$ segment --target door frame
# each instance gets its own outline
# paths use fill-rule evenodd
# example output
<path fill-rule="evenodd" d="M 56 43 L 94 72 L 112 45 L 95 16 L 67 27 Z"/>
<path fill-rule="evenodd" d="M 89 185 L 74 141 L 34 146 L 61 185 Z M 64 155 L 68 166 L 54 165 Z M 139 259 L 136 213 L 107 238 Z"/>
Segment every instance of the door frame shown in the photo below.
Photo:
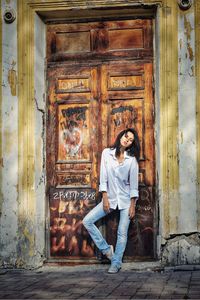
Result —
<path fill-rule="evenodd" d="M 25 214 L 28 222 L 25 228 L 19 229 L 19 235 L 23 236 L 28 232 L 30 242 L 26 249 L 21 254 L 27 263 L 32 260 L 36 249 L 36 240 L 41 238 L 43 231 L 32 230 L 37 210 L 36 202 L 37 196 L 33 187 L 35 187 L 36 160 L 35 147 L 36 140 L 35 133 L 35 122 L 34 115 L 37 108 L 34 104 L 34 75 L 35 71 L 34 66 L 34 49 L 35 46 L 34 35 L 35 28 L 34 21 L 35 14 L 46 16 L 51 12 L 56 12 L 59 17 L 63 18 L 63 11 L 67 11 L 69 16 L 72 9 L 76 7 L 77 14 L 72 18 L 76 20 L 78 15 L 82 14 L 89 17 L 91 12 L 90 8 L 95 12 L 95 7 L 98 8 L 97 15 L 100 15 L 101 10 L 111 16 L 115 15 L 116 8 L 120 9 L 122 15 L 124 9 L 128 9 L 129 15 L 134 11 L 136 7 L 140 9 L 136 14 L 141 17 L 147 14 L 147 6 L 151 9 L 150 13 L 155 20 L 154 36 L 155 50 L 155 101 L 156 117 L 155 124 L 157 175 L 158 173 L 156 191 L 157 197 L 157 220 L 158 224 L 157 241 L 157 256 L 159 259 L 162 238 L 167 238 L 171 233 L 176 232 L 177 224 L 177 220 L 176 216 L 179 214 L 180 202 L 178 194 L 179 182 L 177 138 L 178 134 L 178 122 L 177 118 L 178 108 L 178 51 L 173 51 L 178 48 L 178 35 L 177 12 L 178 7 L 176 1 L 172 0 L 146 0 L 142 5 L 146 4 L 146 9 L 142 10 L 141 1 L 137 2 L 134 0 L 125 5 L 123 0 L 119 0 L 108 7 L 106 1 L 102 5 L 102 1 L 94 0 L 91 7 L 87 9 L 85 5 L 85 1 L 76 1 L 75 6 L 70 2 L 62 1 L 22 0 L 18 3 L 18 75 L 19 87 L 18 91 L 19 107 L 19 174 L 23 174 L 19 178 L 18 192 L 20 201 L 19 206 L 19 214 L 20 218 L 19 223 L 22 222 Z M 198 154 L 200 151 L 200 138 L 198 138 Z M 198 3 L 197 5 L 198 11 L 200 10 Z M 158 221 L 158 215 L 161 217 Z M 200 162 L 198 159 L 198 167 Z M 27 259 L 27 251 L 29 254 Z"/>

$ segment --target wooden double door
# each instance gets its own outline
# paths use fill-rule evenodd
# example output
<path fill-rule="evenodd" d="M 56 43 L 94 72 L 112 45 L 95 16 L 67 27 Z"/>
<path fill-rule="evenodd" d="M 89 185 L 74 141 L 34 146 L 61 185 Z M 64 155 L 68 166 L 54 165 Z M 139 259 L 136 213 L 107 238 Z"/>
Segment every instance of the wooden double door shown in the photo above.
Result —
<path fill-rule="evenodd" d="M 88 260 L 95 259 L 99 254 L 82 223 L 83 217 L 102 199 L 98 190 L 101 153 L 104 148 L 110 146 L 119 132 L 127 127 L 133 127 L 138 131 L 141 147 L 139 179 L 140 185 L 139 189 L 140 197 L 137 205 L 136 216 L 129 228 L 128 241 L 125 253 L 125 258 L 130 259 L 142 258 L 154 258 L 155 223 L 155 197 L 154 193 L 155 181 L 154 132 L 154 107 L 152 83 L 153 73 L 151 59 L 128 60 L 122 53 L 118 55 L 102 48 L 102 36 L 99 32 L 102 27 L 95 23 L 89 25 L 91 41 L 91 35 L 95 36 L 97 45 L 99 36 L 100 52 L 97 47 L 84 55 L 84 49 L 80 54 L 80 36 L 75 25 L 76 35 L 70 36 L 73 31 L 73 25 L 65 25 L 65 31 L 61 31 L 62 37 L 54 37 L 60 33 L 57 26 L 51 26 L 48 33 L 47 50 L 49 60 L 47 69 L 48 91 L 47 139 L 46 143 L 47 165 L 47 190 L 49 222 L 48 245 L 50 258 L 72 260 L 84 259 Z M 117 228 L 119 216 L 117 210 L 98 223 L 109 244 L 115 245 Z M 138 36 L 138 32 L 133 30 L 136 21 L 127 21 L 126 25 L 117 23 L 117 30 L 126 45 L 132 35 Z M 103 32 L 108 38 L 110 36 L 104 31 L 114 26 L 103 26 Z M 82 40 L 82 44 L 86 43 L 88 48 L 88 40 Z M 66 39 L 70 40 L 73 45 L 68 45 Z M 98 28 L 96 35 L 91 30 Z M 128 38 L 123 37 L 123 32 Z M 122 31 L 128 28 L 127 32 Z"/>

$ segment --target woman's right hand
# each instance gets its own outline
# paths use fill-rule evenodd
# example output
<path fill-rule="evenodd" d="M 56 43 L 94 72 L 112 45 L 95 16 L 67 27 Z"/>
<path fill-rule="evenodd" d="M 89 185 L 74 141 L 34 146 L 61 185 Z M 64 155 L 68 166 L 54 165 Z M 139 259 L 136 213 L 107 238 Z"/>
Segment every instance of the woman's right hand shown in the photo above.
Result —
<path fill-rule="evenodd" d="M 108 199 L 107 193 L 105 192 L 103 192 L 103 208 L 106 213 L 109 213 L 110 209 L 110 205 Z"/>

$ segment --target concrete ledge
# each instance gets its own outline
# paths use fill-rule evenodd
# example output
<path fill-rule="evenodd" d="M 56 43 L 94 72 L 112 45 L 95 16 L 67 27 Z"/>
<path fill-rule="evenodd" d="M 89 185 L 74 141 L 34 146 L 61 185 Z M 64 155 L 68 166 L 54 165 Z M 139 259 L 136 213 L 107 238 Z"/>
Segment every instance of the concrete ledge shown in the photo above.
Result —
<path fill-rule="evenodd" d="M 90 264 L 86 265 L 66 266 L 61 265 L 63 266 L 54 265 L 52 266 L 47 264 L 37 269 L 37 272 L 47 272 L 51 271 L 56 272 L 61 271 L 59 272 L 65 271 L 63 272 L 83 271 L 106 270 L 108 269 L 110 264 Z M 158 271 L 163 270 L 163 268 L 160 261 L 154 261 L 152 262 L 127 262 L 122 264 L 122 270 L 125 271 Z"/>
<path fill-rule="evenodd" d="M 200 271 L 200 265 L 181 265 L 177 266 L 174 266 L 164 267 L 164 271 L 172 271 L 173 269 L 174 273 L 176 271 Z"/>

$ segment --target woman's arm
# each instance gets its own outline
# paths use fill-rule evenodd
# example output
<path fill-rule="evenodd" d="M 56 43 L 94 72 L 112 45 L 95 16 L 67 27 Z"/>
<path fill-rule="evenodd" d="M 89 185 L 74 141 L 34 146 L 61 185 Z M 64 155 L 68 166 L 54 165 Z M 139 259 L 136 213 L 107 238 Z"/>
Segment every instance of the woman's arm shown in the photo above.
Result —
<path fill-rule="evenodd" d="M 109 200 L 108 199 L 107 192 L 103 191 L 102 193 L 103 203 L 103 208 L 105 212 L 109 212 L 110 208 Z"/>
<path fill-rule="evenodd" d="M 138 192 L 138 182 L 139 168 L 138 163 L 136 159 L 134 159 L 131 165 L 130 172 L 130 194 L 131 202 L 129 210 L 129 216 L 131 220 L 135 215 L 135 211 L 136 201 L 137 203 L 139 193 Z"/>
<path fill-rule="evenodd" d="M 134 218 L 135 214 L 135 208 L 137 200 L 137 198 L 133 197 L 132 199 L 131 197 L 131 202 L 129 210 L 129 217 L 130 219 Z"/>

